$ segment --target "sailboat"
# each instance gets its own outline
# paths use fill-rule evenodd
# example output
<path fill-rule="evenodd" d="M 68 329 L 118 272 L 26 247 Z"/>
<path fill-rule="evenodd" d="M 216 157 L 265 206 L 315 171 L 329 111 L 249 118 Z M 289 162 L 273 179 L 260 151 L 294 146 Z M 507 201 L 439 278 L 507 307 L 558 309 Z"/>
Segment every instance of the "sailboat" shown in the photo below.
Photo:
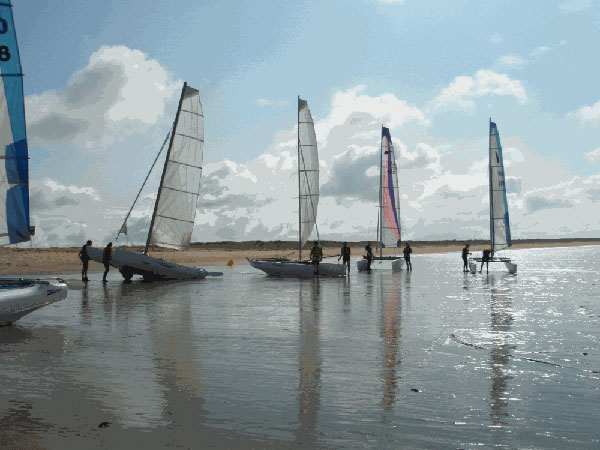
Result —
<path fill-rule="evenodd" d="M 490 263 L 495 263 L 499 262 L 504 263 L 507 269 L 511 273 L 517 273 L 517 264 L 512 262 L 511 259 L 504 257 L 495 257 L 495 253 L 512 245 L 510 229 L 508 208 L 502 150 L 498 130 L 496 124 L 490 120 L 489 143 L 489 191 L 490 213 L 490 255 L 488 261 Z M 470 272 L 475 273 L 477 269 L 477 263 L 482 263 L 482 258 L 471 258 L 469 264 Z"/>
<path fill-rule="evenodd" d="M 379 256 L 375 256 L 371 264 L 372 269 L 382 265 L 387 261 L 392 261 L 392 271 L 400 271 L 402 267 L 401 260 L 398 256 L 383 256 L 383 247 L 400 247 L 401 239 L 400 210 L 400 202 L 398 184 L 397 168 L 395 160 L 395 154 L 390 132 L 388 128 L 382 127 L 380 155 L 379 198 L 377 238 L 377 246 L 379 249 Z M 365 258 L 357 261 L 358 271 L 363 271 L 367 270 L 368 262 Z"/>
<path fill-rule="evenodd" d="M 0 245 L 7 245 L 30 241 L 35 232 L 35 227 L 30 225 L 29 202 L 29 184 L 28 151 L 23 93 L 23 76 L 18 49 L 11 2 L 0 2 L 0 159 L 2 163 L 0 167 Z M 0 325 L 8 324 L 37 309 L 65 298 L 68 292 L 66 283 L 60 279 L 49 280 L 10 278 L 0 278 Z"/>
<path fill-rule="evenodd" d="M 298 260 L 294 261 L 285 258 L 247 259 L 251 266 L 263 271 L 269 275 L 280 276 L 311 277 L 315 276 L 315 266 L 308 261 L 302 261 L 302 249 L 315 227 L 318 235 L 318 228 L 316 224 L 317 211 L 319 199 L 319 161 L 317 143 L 313 120 L 307 102 L 298 97 L 298 178 L 299 200 L 299 224 L 298 249 L 299 253 Z M 345 276 L 344 266 L 340 264 L 326 263 L 320 262 L 318 276 L 329 276 L 334 277 Z"/>
<path fill-rule="evenodd" d="M 168 140 L 169 144 L 149 229 L 144 252 L 139 253 L 119 248 L 114 248 L 110 264 L 118 269 L 126 281 L 139 274 L 147 280 L 192 279 L 203 279 L 208 275 L 215 276 L 222 275 L 222 272 L 207 272 L 205 269 L 185 266 L 147 255 L 151 246 L 184 249 L 190 246 L 196 211 L 196 205 L 199 194 L 202 169 L 204 136 L 204 117 L 198 91 L 184 83 L 175 120 L 171 131 L 168 135 L 117 235 L 126 234 L 128 218 L 159 156 Z M 88 248 L 88 254 L 93 261 L 102 262 L 102 250 L 97 248 Z"/>

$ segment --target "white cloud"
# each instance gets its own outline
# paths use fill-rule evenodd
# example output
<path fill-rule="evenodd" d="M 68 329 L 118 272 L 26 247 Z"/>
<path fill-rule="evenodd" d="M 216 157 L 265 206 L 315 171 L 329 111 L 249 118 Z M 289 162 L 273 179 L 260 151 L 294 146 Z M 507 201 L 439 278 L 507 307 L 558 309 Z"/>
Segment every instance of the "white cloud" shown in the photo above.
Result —
<path fill-rule="evenodd" d="M 589 125 L 595 126 L 600 123 L 600 100 L 591 106 L 586 105 L 581 107 L 575 111 L 568 113 L 568 117 L 575 118 L 579 120 L 582 126 Z"/>
<path fill-rule="evenodd" d="M 489 95 L 504 95 L 513 96 L 521 105 L 527 101 L 527 95 L 524 87 L 521 81 L 512 79 L 506 74 L 499 74 L 493 71 L 492 70 L 478 70 L 474 77 L 466 76 L 458 76 L 445 88 L 441 92 L 437 97 L 430 102 L 430 107 L 432 111 L 456 108 L 473 111 L 475 107 L 474 99 Z"/>
<path fill-rule="evenodd" d="M 535 48 L 531 53 L 532 56 L 535 57 L 540 56 L 552 50 L 552 48 L 551 47 L 542 45 Z"/>
<path fill-rule="evenodd" d="M 503 42 L 503 38 L 501 34 L 496 33 L 492 35 L 489 38 L 490 43 L 497 45 Z"/>
<path fill-rule="evenodd" d="M 162 119 L 165 111 L 165 104 L 176 96 L 182 83 L 176 79 L 155 60 L 148 59 L 146 54 L 138 50 L 133 50 L 123 46 L 103 46 L 91 55 L 88 65 L 83 69 L 75 73 L 64 89 L 57 91 L 47 91 L 39 95 L 32 95 L 26 98 L 26 103 L 29 137 L 32 143 L 45 146 L 57 145 L 70 142 L 84 149 L 88 149 L 114 142 L 134 133 L 146 131 Z"/>
<path fill-rule="evenodd" d="M 589 8 L 592 4 L 592 0 L 570 0 L 559 5 L 559 9 L 564 13 L 570 13 L 579 12 Z"/>
<path fill-rule="evenodd" d="M 507 67 L 519 69 L 523 68 L 526 64 L 525 60 L 519 56 L 514 54 L 509 54 L 501 56 L 498 60 L 499 64 Z"/>
<path fill-rule="evenodd" d="M 597 148 L 583 155 L 585 159 L 586 159 L 592 164 L 596 164 L 596 163 L 600 162 L 600 147 Z"/>
<path fill-rule="evenodd" d="M 276 100 L 271 100 L 263 98 L 257 98 L 253 103 L 257 106 L 263 107 L 266 106 L 283 106 L 287 104 L 287 102 L 286 101 Z"/>

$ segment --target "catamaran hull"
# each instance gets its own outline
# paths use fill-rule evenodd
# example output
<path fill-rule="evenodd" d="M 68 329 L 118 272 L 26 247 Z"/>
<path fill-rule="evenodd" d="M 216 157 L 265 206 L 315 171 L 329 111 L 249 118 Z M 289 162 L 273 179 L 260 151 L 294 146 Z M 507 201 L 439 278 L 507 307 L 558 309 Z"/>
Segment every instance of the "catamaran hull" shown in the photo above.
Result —
<path fill-rule="evenodd" d="M 493 259 L 489 260 L 489 263 L 504 263 L 509 273 L 513 274 L 517 273 L 517 264 L 512 262 L 510 259 L 504 258 L 497 259 Z M 477 272 L 477 268 L 481 265 L 481 258 L 474 258 L 469 260 L 469 268 L 470 272 L 474 274 Z"/>
<path fill-rule="evenodd" d="M 40 308 L 61 300 L 67 296 L 68 290 L 66 283 L 61 279 L 51 280 L 13 279 L 0 279 L 0 326 L 7 325 Z"/>
<path fill-rule="evenodd" d="M 372 270 L 375 269 L 379 270 L 384 269 L 388 269 L 387 261 L 391 261 L 391 268 L 392 272 L 401 272 L 403 265 L 403 259 L 395 259 L 384 257 L 384 259 L 380 259 L 376 258 L 372 260 L 371 267 Z M 364 258 L 357 261 L 357 268 L 359 272 L 366 271 L 368 266 L 368 261 Z"/>
<path fill-rule="evenodd" d="M 139 275 L 148 280 L 184 280 L 203 279 L 209 274 L 205 269 L 185 266 L 161 259 L 152 257 L 144 254 L 121 249 L 115 247 L 110 261 L 110 265 L 117 268 L 125 279 L 129 280 L 135 275 Z M 88 255 L 94 261 L 102 263 L 102 250 L 95 248 L 88 248 Z M 222 275 L 221 271 L 210 274 L 213 275 Z"/>
<path fill-rule="evenodd" d="M 270 276 L 290 277 L 311 278 L 315 276 L 314 269 L 314 265 L 309 263 L 294 261 L 278 261 L 260 260 L 247 258 L 250 265 L 255 268 L 261 270 Z M 332 277 L 345 277 L 344 265 L 340 264 L 324 263 L 319 263 L 319 276 Z"/>

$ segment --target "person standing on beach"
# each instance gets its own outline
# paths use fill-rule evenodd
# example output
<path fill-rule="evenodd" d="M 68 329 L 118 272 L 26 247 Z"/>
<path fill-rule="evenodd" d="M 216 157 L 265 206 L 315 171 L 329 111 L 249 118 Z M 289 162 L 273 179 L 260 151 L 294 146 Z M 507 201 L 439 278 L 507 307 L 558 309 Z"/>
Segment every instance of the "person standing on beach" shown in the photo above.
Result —
<path fill-rule="evenodd" d="M 349 276 L 350 272 L 350 257 L 351 251 L 349 246 L 348 248 L 347 242 L 343 242 L 343 248 L 342 246 L 340 255 L 338 258 L 338 262 L 342 257 L 343 259 L 343 264 Z"/>
<path fill-rule="evenodd" d="M 463 249 L 462 252 L 463 268 L 463 272 L 468 272 L 468 255 L 470 255 L 471 254 L 469 250 L 469 244 L 467 243 Z"/>
<path fill-rule="evenodd" d="M 315 266 L 314 270 L 314 274 L 319 274 L 319 264 L 323 257 L 323 253 L 322 249 L 319 244 L 318 241 L 314 241 L 314 244 L 311 250 L 310 257 L 311 261 L 314 265 Z"/>
<path fill-rule="evenodd" d="M 410 259 L 410 254 L 412 253 L 412 249 L 407 241 L 405 247 L 403 250 L 404 257 L 406 264 L 407 270 L 412 270 L 412 265 Z"/>
<path fill-rule="evenodd" d="M 365 246 L 366 254 L 365 259 L 367 259 L 367 271 L 370 271 L 371 269 L 371 263 L 374 258 L 370 242 Z"/>
<path fill-rule="evenodd" d="M 104 248 L 103 253 L 102 261 L 105 268 L 102 281 L 105 283 L 108 282 L 106 278 L 109 271 L 110 266 L 109 263 L 112 257 L 112 242 L 109 242 L 107 246 Z"/>
<path fill-rule="evenodd" d="M 88 280 L 87 272 L 90 258 L 87 251 L 88 247 L 92 247 L 92 241 L 88 240 L 84 246 L 83 245 L 79 253 L 79 257 L 82 262 L 83 267 L 82 268 L 82 281 L 87 282 Z"/>
<path fill-rule="evenodd" d="M 482 273 L 482 271 L 484 263 L 486 264 L 486 271 L 489 271 L 489 260 L 491 252 L 491 250 L 489 249 L 484 249 L 482 255 L 482 260 L 481 267 L 479 273 Z"/>

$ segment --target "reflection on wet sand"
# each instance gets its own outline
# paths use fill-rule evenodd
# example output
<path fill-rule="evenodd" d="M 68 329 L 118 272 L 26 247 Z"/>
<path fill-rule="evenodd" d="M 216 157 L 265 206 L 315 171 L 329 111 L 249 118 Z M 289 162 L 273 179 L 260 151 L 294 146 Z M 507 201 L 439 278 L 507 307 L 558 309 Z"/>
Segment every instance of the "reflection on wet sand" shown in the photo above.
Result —
<path fill-rule="evenodd" d="M 490 286 L 491 301 L 490 305 L 491 317 L 490 331 L 491 335 L 490 365 L 492 372 L 492 387 L 491 392 L 490 415 L 494 426 L 500 426 L 507 425 L 507 420 L 509 416 L 508 405 L 508 381 L 513 377 L 508 374 L 511 353 L 516 346 L 510 343 L 509 334 L 513 320 L 511 312 L 512 301 L 510 289 L 506 279 L 509 275 L 505 274 L 502 276 L 488 275 L 485 281 Z"/>
<path fill-rule="evenodd" d="M 315 448 L 317 443 L 317 432 L 318 412 L 320 408 L 321 368 L 320 342 L 319 331 L 319 316 L 321 299 L 320 278 L 308 282 L 300 281 L 299 311 L 300 315 L 299 326 L 299 351 L 300 375 L 298 404 L 298 427 L 295 434 L 295 444 L 303 448 Z"/>
<path fill-rule="evenodd" d="M 386 410 L 390 410 L 396 398 L 397 380 L 396 367 L 401 363 L 401 359 L 398 355 L 398 346 L 401 335 L 400 329 L 401 311 L 401 295 L 402 287 L 399 281 L 400 276 L 392 273 L 390 277 L 381 277 L 378 279 L 379 285 L 379 298 L 381 306 L 381 318 L 380 331 L 382 343 L 383 382 L 384 380 L 382 402 Z"/>

